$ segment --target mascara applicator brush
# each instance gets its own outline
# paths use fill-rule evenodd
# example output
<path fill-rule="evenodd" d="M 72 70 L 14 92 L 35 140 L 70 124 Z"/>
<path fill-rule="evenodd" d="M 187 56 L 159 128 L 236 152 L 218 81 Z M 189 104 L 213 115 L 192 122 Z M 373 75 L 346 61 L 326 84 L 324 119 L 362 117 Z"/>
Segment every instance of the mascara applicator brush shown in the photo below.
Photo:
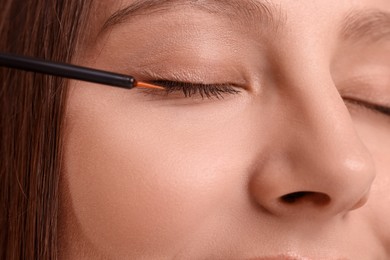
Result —
<path fill-rule="evenodd" d="M 142 82 L 138 82 L 133 76 L 119 74 L 111 72 L 78 66 L 64 63 L 53 62 L 34 58 L 10 54 L 0 53 L 0 66 L 28 71 L 32 72 L 41 73 L 72 79 L 80 80 L 90 82 L 129 89 L 136 88 L 161 89 L 165 89 L 164 87 Z"/>

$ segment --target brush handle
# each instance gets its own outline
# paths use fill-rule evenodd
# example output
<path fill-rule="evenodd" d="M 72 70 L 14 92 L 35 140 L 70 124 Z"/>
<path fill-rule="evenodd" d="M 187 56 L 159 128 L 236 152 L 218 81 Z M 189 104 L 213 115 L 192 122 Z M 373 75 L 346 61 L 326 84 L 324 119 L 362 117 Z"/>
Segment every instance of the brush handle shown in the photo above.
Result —
<path fill-rule="evenodd" d="M 34 72 L 58 76 L 66 78 L 79 80 L 96 83 L 130 89 L 134 88 L 136 85 L 136 80 L 131 76 L 124 75 L 100 70 L 67 64 L 42 60 L 34 58 L 27 57 L 10 54 L 0 53 L 0 66 Z"/>

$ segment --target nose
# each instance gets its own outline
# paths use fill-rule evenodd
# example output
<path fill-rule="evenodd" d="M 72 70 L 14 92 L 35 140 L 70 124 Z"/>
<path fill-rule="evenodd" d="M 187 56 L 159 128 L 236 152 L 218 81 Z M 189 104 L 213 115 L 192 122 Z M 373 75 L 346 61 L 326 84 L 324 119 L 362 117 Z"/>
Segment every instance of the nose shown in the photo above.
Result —
<path fill-rule="evenodd" d="M 370 154 L 356 132 L 353 121 L 350 114 L 332 81 L 328 79 L 326 88 L 309 88 L 307 85 L 301 88 L 298 87 L 278 99 L 277 104 L 283 109 L 278 109 L 274 116 L 274 128 L 271 132 L 270 138 L 275 141 L 266 154 L 262 154 L 250 180 L 250 191 L 254 199 L 261 208 L 272 215 L 281 216 L 293 216 L 297 217 L 311 215 L 318 218 L 345 214 L 366 204 L 371 185 L 375 176 L 375 167 Z"/>

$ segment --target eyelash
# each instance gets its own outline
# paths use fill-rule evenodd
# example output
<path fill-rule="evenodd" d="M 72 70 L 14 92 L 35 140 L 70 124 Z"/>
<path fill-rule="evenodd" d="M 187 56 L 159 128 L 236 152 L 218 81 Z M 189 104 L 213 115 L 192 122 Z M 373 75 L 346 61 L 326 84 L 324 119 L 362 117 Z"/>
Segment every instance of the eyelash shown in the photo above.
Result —
<path fill-rule="evenodd" d="M 150 83 L 165 87 L 165 91 L 166 95 L 178 92 L 182 92 L 186 98 L 190 98 L 194 95 L 198 94 L 203 98 L 213 99 L 211 98 L 223 99 L 225 95 L 235 95 L 241 93 L 241 91 L 235 89 L 233 84 L 208 84 L 185 82 L 174 81 L 164 80 L 158 80 L 150 82 Z M 347 102 L 365 109 L 367 109 L 373 112 L 382 114 L 386 116 L 390 117 L 390 107 L 373 104 L 367 102 L 347 97 L 343 99 Z"/>
<path fill-rule="evenodd" d="M 206 84 L 198 83 L 184 82 L 164 80 L 159 80 L 155 81 L 152 81 L 149 83 L 164 87 L 165 89 L 165 94 L 167 95 L 178 92 L 182 92 L 185 98 L 189 98 L 195 95 L 199 95 L 203 98 L 213 99 L 211 98 L 223 99 L 225 95 L 236 95 L 242 92 L 236 89 L 235 90 L 236 85 L 227 83 L 219 84 Z"/>
<path fill-rule="evenodd" d="M 366 109 L 372 112 L 377 113 L 390 117 L 390 107 L 374 104 L 360 100 L 355 99 L 351 98 L 344 98 L 344 101 L 357 106 L 363 109 Z"/>

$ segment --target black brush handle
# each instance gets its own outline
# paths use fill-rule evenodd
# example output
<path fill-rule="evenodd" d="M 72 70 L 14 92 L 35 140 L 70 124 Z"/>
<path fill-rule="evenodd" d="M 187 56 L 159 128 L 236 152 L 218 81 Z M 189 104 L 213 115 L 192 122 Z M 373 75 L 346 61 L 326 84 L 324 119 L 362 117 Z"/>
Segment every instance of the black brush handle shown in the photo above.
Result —
<path fill-rule="evenodd" d="M 136 85 L 136 80 L 131 76 L 124 75 L 110 72 L 63 63 L 54 62 L 28 57 L 10 54 L 0 53 L 0 66 L 45 74 L 90 82 L 130 89 L 134 88 Z"/>

